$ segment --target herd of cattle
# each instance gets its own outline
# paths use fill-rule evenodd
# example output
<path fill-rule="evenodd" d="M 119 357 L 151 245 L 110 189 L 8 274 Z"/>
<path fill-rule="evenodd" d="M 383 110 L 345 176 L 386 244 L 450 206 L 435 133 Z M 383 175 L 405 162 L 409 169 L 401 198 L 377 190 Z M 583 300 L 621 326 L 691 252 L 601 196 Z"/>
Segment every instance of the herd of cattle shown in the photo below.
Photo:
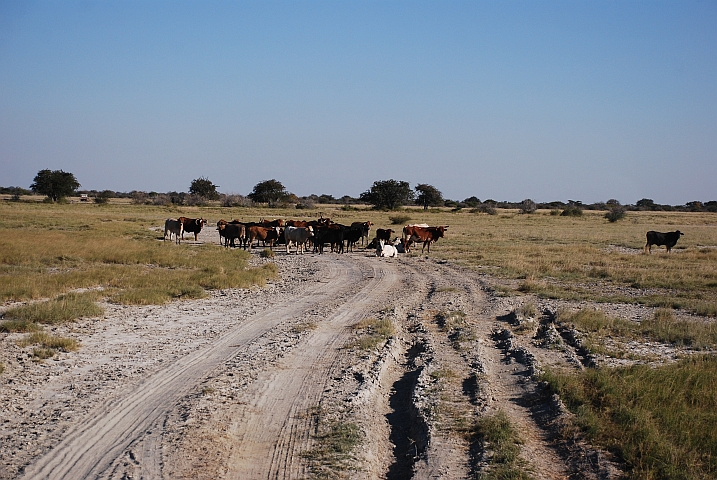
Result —
<path fill-rule="evenodd" d="M 443 237 L 449 226 L 429 226 L 425 224 L 408 225 L 403 228 L 401 237 L 394 237 L 395 231 L 391 229 L 377 229 L 373 240 L 368 242 L 372 225 L 371 221 L 355 222 L 348 226 L 333 222 L 328 217 L 310 221 L 292 220 L 262 220 L 258 222 L 247 222 L 218 220 L 217 227 L 221 243 L 226 247 L 254 248 L 254 241 L 259 247 L 259 241 L 271 248 L 279 244 L 285 244 L 287 255 L 293 245 L 297 253 L 303 253 L 311 246 L 314 253 L 323 253 L 324 247 L 329 244 L 332 252 L 341 253 L 352 251 L 360 239 L 362 247 L 367 242 L 366 248 L 375 248 L 377 256 L 395 257 L 399 253 L 408 253 L 414 244 L 422 243 L 422 252 L 427 248 L 430 254 L 430 245 Z M 181 243 L 185 233 L 192 233 L 196 242 L 201 229 L 208 223 L 204 218 L 194 218 L 181 217 L 165 221 L 164 239 L 175 237 L 176 243 Z M 684 233 L 678 231 L 663 233 L 649 230 L 646 235 L 647 241 L 643 251 L 650 254 L 652 245 L 665 246 L 668 254 Z"/>
<path fill-rule="evenodd" d="M 321 254 L 328 244 L 332 252 L 341 253 L 352 251 L 359 241 L 368 248 L 375 248 L 377 256 L 395 257 L 397 253 L 408 253 L 414 244 L 422 243 L 422 253 L 427 246 L 429 254 L 431 244 L 444 236 L 448 226 L 408 225 L 403 228 L 401 237 L 394 237 L 395 231 L 391 229 L 376 229 L 374 239 L 369 242 L 372 222 L 355 222 L 350 225 L 344 225 L 331 221 L 328 217 L 310 221 L 292 220 L 262 220 L 258 222 L 247 222 L 218 220 L 217 227 L 221 244 L 227 247 L 253 248 L 261 243 L 271 248 L 279 244 L 284 244 L 288 254 L 294 246 L 296 253 L 304 253 L 309 248 L 313 248 L 313 252 Z M 193 233 L 196 241 L 201 230 L 208 222 L 202 218 L 179 217 L 165 220 L 164 240 L 175 238 L 175 243 L 181 243 L 185 233 Z"/>

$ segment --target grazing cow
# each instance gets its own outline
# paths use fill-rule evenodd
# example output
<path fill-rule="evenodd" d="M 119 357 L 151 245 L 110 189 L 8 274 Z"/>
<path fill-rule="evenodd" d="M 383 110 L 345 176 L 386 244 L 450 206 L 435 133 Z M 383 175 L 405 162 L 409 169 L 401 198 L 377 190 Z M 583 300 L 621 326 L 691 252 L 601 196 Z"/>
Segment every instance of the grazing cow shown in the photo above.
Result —
<path fill-rule="evenodd" d="M 195 241 L 199 240 L 197 239 L 198 235 L 207 222 L 205 219 L 201 218 L 196 219 L 192 218 L 183 217 L 179 217 L 178 220 L 182 223 L 183 227 L 182 238 L 183 239 L 183 232 L 193 233 L 195 237 Z"/>
<path fill-rule="evenodd" d="M 291 244 L 293 243 L 297 246 L 296 254 L 304 253 L 306 244 L 309 239 L 314 236 L 312 227 L 299 227 L 287 226 L 284 230 L 284 237 L 286 245 L 286 253 L 289 254 Z"/>
<path fill-rule="evenodd" d="M 253 242 L 257 239 L 257 248 L 259 245 L 259 240 L 265 243 L 269 242 L 269 247 L 272 248 L 274 244 L 279 238 L 279 227 L 264 227 L 252 225 L 247 228 L 246 237 L 249 244 L 250 248 L 254 248 Z"/>
<path fill-rule="evenodd" d="M 236 247 L 235 243 L 235 239 L 239 239 L 240 246 L 246 248 L 243 241 L 245 234 L 245 226 L 240 223 L 225 223 L 218 225 L 217 231 L 219 229 L 220 237 L 224 237 L 224 247 Z"/>
<path fill-rule="evenodd" d="M 166 219 L 165 223 L 164 232 L 164 241 L 166 241 L 168 233 L 171 242 L 172 234 L 176 235 L 175 236 L 175 243 L 180 244 L 181 242 L 181 235 L 183 232 L 183 226 L 181 222 L 177 220 L 173 219 Z"/>
<path fill-rule="evenodd" d="M 367 222 L 354 222 L 350 225 L 351 230 L 357 230 L 361 232 L 361 242 L 364 246 L 364 238 L 367 243 L 370 232 L 370 227 L 374 224 L 368 220 Z"/>
<path fill-rule="evenodd" d="M 422 254 L 426 246 L 428 246 L 428 253 L 430 253 L 430 244 L 436 241 L 440 238 L 444 237 L 445 230 L 447 230 L 448 226 L 429 227 L 411 226 L 407 226 L 403 228 L 403 238 L 406 252 L 410 252 L 410 247 L 412 243 L 422 243 Z"/>
<path fill-rule="evenodd" d="M 646 244 L 644 248 L 645 252 L 651 253 L 651 245 L 665 246 L 667 253 L 671 252 L 671 248 L 675 246 L 680 237 L 683 233 L 678 230 L 677 231 L 664 233 L 653 231 L 648 231 L 646 235 Z"/>
<path fill-rule="evenodd" d="M 376 250 L 376 256 L 381 257 L 397 257 L 398 250 L 390 243 L 386 244 L 383 240 L 379 240 L 379 244 Z"/>

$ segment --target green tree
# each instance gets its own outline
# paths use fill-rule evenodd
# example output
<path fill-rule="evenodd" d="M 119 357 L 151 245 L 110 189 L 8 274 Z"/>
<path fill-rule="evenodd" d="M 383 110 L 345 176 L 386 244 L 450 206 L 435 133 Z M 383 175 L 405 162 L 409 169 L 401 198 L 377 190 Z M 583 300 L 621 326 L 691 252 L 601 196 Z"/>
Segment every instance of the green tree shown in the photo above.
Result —
<path fill-rule="evenodd" d="M 441 192 L 432 185 L 424 184 L 420 184 L 415 187 L 415 189 L 418 194 L 416 197 L 416 203 L 423 205 L 425 211 L 430 206 L 441 206 L 444 202 Z"/>
<path fill-rule="evenodd" d="M 403 205 L 411 203 L 415 197 L 415 195 L 408 182 L 392 180 L 382 181 L 375 181 L 371 189 L 365 192 L 360 195 L 360 200 L 371 204 L 377 209 L 386 209 L 393 210 Z"/>
<path fill-rule="evenodd" d="M 219 199 L 219 194 L 217 191 L 218 185 L 214 185 L 208 178 L 201 177 L 193 180 L 189 189 L 189 193 L 193 195 L 197 195 L 205 198 L 211 200 L 215 200 Z"/>
<path fill-rule="evenodd" d="M 38 172 L 29 188 L 34 192 L 45 195 L 54 202 L 60 199 L 71 195 L 81 186 L 73 174 L 59 170 L 51 171 L 53 170 L 45 169 Z"/>
<path fill-rule="evenodd" d="M 273 179 L 264 181 L 263 181 L 254 186 L 253 192 L 247 195 L 252 201 L 259 203 L 268 203 L 270 207 L 275 205 L 279 201 L 285 197 L 288 193 L 283 185 L 278 180 Z"/>

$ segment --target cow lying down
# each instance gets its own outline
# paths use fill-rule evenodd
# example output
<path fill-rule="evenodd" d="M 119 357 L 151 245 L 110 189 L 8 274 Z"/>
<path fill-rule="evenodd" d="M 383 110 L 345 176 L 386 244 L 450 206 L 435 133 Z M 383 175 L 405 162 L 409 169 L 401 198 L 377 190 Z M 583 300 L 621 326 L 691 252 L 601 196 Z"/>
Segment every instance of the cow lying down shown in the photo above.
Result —
<path fill-rule="evenodd" d="M 391 243 L 387 244 L 382 240 L 380 240 L 378 245 L 376 249 L 376 256 L 381 257 L 396 257 L 398 252 L 396 248 Z"/>

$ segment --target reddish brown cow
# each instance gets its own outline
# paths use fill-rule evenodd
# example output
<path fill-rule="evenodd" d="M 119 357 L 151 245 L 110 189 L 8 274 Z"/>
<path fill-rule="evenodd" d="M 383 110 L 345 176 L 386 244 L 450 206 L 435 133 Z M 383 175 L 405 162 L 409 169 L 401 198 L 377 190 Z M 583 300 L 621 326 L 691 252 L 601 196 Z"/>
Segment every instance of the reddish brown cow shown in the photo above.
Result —
<path fill-rule="evenodd" d="M 259 245 L 259 241 L 268 242 L 270 247 L 273 247 L 275 242 L 279 239 L 279 227 L 263 227 L 254 225 L 247 228 L 247 238 L 250 248 L 254 248 L 253 242 L 256 238 L 257 242 L 257 248 Z"/>
<path fill-rule="evenodd" d="M 428 253 L 430 253 L 430 244 L 436 241 L 440 238 L 444 237 L 445 230 L 447 230 L 448 226 L 427 227 L 411 226 L 407 226 L 403 228 L 403 239 L 405 243 L 406 252 L 410 252 L 410 247 L 412 243 L 422 243 L 422 254 L 427 244 L 428 248 Z"/>
<path fill-rule="evenodd" d="M 268 227 L 282 227 L 284 226 L 284 222 L 282 219 L 278 219 L 271 221 L 265 219 L 261 219 L 259 223 L 261 226 Z"/>

